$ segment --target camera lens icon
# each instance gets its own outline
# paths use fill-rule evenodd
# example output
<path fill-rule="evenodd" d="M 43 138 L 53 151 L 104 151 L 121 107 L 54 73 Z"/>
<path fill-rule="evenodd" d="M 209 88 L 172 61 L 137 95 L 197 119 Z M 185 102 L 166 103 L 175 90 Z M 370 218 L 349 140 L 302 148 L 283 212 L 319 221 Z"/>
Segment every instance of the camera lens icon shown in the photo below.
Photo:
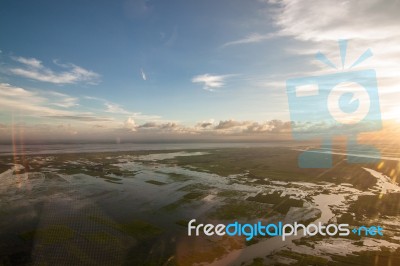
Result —
<path fill-rule="evenodd" d="M 286 86 L 291 122 L 292 135 L 294 139 L 302 141 L 320 141 L 321 145 L 320 149 L 307 148 L 298 156 L 298 163 L 300 168 L 327 168 L 332 167 L 332 139 L 338 136 L 347 137 L 347 163 L 365 163 L 375 162 L 380 159 L 380 151 L 371 145 L 358 143 L 357 135 L 361 133 L 376 131 L 382 128 L 376 73 L 374 69 L 367 69 L 355 71 L 344 71 L 347 47 L 347 40 L 339 40 L 339 48 L 343 70 L 331 74 L 316 76 L 310 76 L 287 79 Z M 355 61 L 350 65 L 349 69 L 353 68 L 372 56 L 372 50 L 368 49 Z M 319 61 L 332 68 L 338 70 L 337 66 L 332 63 L 323 53 L 319 52 L 315 56 Z"/>
<path fill-rule="evenodd" d="M 333 87 L 328 96 L 327 103 L 328 110 L 333 119 L 337 122 L 341 124 L 348 124 L 346 125 L 356 124 L 363 120 L 368 114 L 371 106 L 370 96 L 366 89 L 358 83 L 354 82 L 343 82 Z"/>
<path fill-rule="evenodd" d="M 374 161 L 380 157 L 379 151 L 372 146 L 357 143 L 357 134 L 380 130 L 382 126 L 375 70 L 368 69 L 359 71 L 342 72 L 326 75 L 295 78 L 287 80 L 287 91 L 290 114 L 292 125 L 292 135 L 294 139 L 303 141 L 312 140 L 321 140 L 321 149 L 310 149 L 303 152 L 299 157 L 299 167 L 304 168 L 328 168 L 332 166 L 332 139 L 338 136 L 347 137 L 347 143 L 348 163 L 361 163 Z M 363 155 L 363 158 L 353 156 L 353 149 Z"/>
<path fill-rule="evenodd" d="M 381 127 L 381 117 L 376 78 L 376 74 L 374 70 L 361 70 L 363 71 L 344 72 L 320 76 L 301 77 L 287 80 L 287 92 L 291 121 L 293 122 L 292 127 L 292 133 L 294 138 L 300 140 L 306 140 L 312 138 L 335 137 L 339 135 L 350 135 L 379 130 Z"/>

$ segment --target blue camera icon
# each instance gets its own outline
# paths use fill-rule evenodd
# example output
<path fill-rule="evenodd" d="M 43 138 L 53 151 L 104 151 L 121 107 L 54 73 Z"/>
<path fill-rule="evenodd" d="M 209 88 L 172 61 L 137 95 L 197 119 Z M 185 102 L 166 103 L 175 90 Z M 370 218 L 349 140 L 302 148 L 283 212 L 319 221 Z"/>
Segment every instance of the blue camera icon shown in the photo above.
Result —
<path fill-rule="evenodd" d="M 292 135 L 295 140 L 321 140 L 322 145 L 320 149 L 302 151 L 298 159 L 300 168 L 327 168 L 332 167 L 332 137 L 346 136 L 348 140 L 347 145 L 347 163 L 367 163 L 374 162 L 380 159 L 380 153 L 374 146 L 357 144 L 357 135 L 361 133 L 380 130 L 382 126 L 376 75 L 375 70 L 369 69 L 360 71 L 342 72 L 327 75 L 296 78 L 287 80 L 286 85 L 292 129 Z"/>

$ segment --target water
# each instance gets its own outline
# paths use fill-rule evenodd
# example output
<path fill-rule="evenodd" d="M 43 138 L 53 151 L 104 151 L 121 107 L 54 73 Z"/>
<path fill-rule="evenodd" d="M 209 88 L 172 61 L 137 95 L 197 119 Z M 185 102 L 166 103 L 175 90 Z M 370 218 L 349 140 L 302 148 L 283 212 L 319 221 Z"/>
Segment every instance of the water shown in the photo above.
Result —
<path fill-rule="evenodd" d="M 14 226 L 16 220 L 23 226 L 31 226 L 31 220 L 36 220 L 39 228 L 45 228 L 52 224 L 60 221 L 77 232 L 92 233 L 106 232 L 118 239 L 114 247 L 123 246 L 104 258 L 121 262 L 126 254 L 133 253 L 124 248 L 135 245 L 116 232 L 104 225 L 96 223 L 84 217 L 93 216 L 103 219 L 121 221 L 138 218 L 150 221 L 158 226 L 167 228 L 166 234 L 161 235 L 157 243 L 166 243 L 172 249 L 175 245 L 176 235 L 180 232 L 176 221 L 185 218 L 197 217 L 222 202 L 216 196 L 218 192 L 227 189 L 256 194 L 262 190 L 277 190 L 303 199 L 307 194 L 312 197 L 311 205 L 321 211 L 321 216 L 312 223 L 327 223 L 335 216 L 334 212 L 339 208 L 344 212 L 348 206 L 345 198 L 351 195 L 356 196 L 364 193 L 345 184 L 337 185 L 332 183 L 320 184 L 301 182 L 292 182 L 272 181 L 273 185 L 255 186 L 247 184 L 231 183 L 232 178 L 172 165 L 163 165 L 159 160 L 180 156 L 201 155 L 208 152 L 197 151 L 189 152 L 175 151 L 175 152 L 136 156 L 128 155 L 121 155 L 121 159 L 117 158 L 113 165 L 132 172 L 132 176 L 125 177 L 116 183 L 106 182 L 102 179 L 82 174 L 72 176 L 62 175 L 67 181 L 59 183 L 54 180 L 44 182 L 43 178 L 28 179 L 26 174 L 20 174 L 17 181 L 10 170 L 1 173 L 3 199 L 12 202 L 14 209 L 19 211 L 17 216 L 10 215 L 10 220 L 1 222 L 0 225 Z M 214 147 L 259 147 L 261 144 L 236 143 L 212 144 L 92 144 L 46 145 L 42 146 L 34 145 L 24 147 L 27 154 L 36 154 L 86 152 L 133 150 L 205 149 Z M 301 230 L 297 236 L 291 236 L 282 241 L 281 237 L 274 237 L 239 250 L 234 250 L 213 263 L 213 265 L 238 265 L 243 261 L 250 261 L 256 257 L 264 257 L 281 249 L 297 247 L 292 241 L 303 237 Z M 171 213 L 161 211 L 163 207 L 175 202 L 187 193 L 179 189 L 192 184 L 209 185 L 214 192 L 207 190 L 208 196 L 198 201 L 198 205 L 181 206 Z M 387 192 L 398 189 L 397 184 L 391 184 L 389 179 L 378 172 L 364 168 L 378 179 L 376 190 Z M 35 244 L 33 248 L 35 256 L 45 256 L 49 251 Z M 168 174 L 179 174 L 190 178 L 180 181 L 172 181 Z M 35 208 L 34 202 L 44 202 L 43 208 L 38 214 Z M 147 183 L 150 179 L 165 182 L 162 186 Z M 74 165 L 82 168 L 86 162 L 76 161 Z M 331 194 L 314 194 L 327 188 Z M 3 156 L 10 147 L 2 146 Z M 73 243 L 79 247 L 81 242 Z M 342 248 L 342 253 L 349 251 Z M 266 142 L 266 146 L 274 145 Z M 15 169 L 22 166 L 14 165 Z"/>
<path fill-rule="evenodd" d="M 229 148 L 240 148 L 263 147 L 268 147 L 289 146 L 290 142 L 266 142 L 264 143 L 132 143 L 110 144 L 57 144 L 35 145 L 0 145 L 0 156 L 13 155 L 14 153 L 21 154 L 49 154 L 72 153 L 105 152 L 130 151 L 157 150 L 174 150 L 197 149 Z"/>
<path fill-rule="evenodd" d="M 304 237 L 302 230 L 299 230 L 297 235 L 292 235 L 285 238 L 285 241 L 283 241 L 281 236 L 273 237 L 252 245 L 244 248 L 244 249 L 235 250 L 231 252 L 220 260 L 217 260 L 209 265 L 215 266 L 222 265 L 241 265 L 242 262 L 246 262 L 250 261 L 254 258 L 260 257 L 262 258 L 269 254 L 270 254 L 292 244 L 293 241 Z M 311 223 L 318 224 L 319 221 L 323 224 L 328 223 L 330 219 L 335 216 L 328 205 L 328 204 L 339 205 L 345 200 L 343 195 L 339 195 L 331 194 L 329 195 L 321 194 L 314 197 L 315 206 L 320 209 L 321 213 L 321 217 Z"/>

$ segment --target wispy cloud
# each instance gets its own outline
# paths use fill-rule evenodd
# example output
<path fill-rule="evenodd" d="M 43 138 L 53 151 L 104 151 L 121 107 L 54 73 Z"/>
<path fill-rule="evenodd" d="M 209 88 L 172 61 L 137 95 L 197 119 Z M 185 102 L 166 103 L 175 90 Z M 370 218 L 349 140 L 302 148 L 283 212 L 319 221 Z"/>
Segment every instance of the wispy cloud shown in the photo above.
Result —
<path fill-rule="evenodd" d="M 142 68 L 140 69 L 141 75 L 143 80 L 146 81 L 147 79 L 146 75 L 143 69 Z"/>
<path fill-rule="evenodd" d="M 126 108 L 120 105 L 101 98 L 89 96 L 85 96 L 82 98 L 89 100 L 96 101 L 101 103 L 107 108 L 104 110 L 98 110 L 100 111 L 116 115 L 122 115 L 132 117 L 132 119 L 143 120 L 157 121 L 161 120 L 162 117 L 158 115 L 147 115 L 140 112 L 135 112 L 127 110 Z"/>
<path fill-rule="evenodd" d="M 42 66 L 42 62 L 34 58 L 15 57 L 13 57 L 13 58 L 14 60 L 20 63 L 24 64 L 29 67 L 36 68 L 41 68 Z"/>
<path fill-rule="evenodd" d="M 269 34 L 252 33 L 245 37 L 240 39 L 228 42 L 222 45 L 222 47 L 226 47 L 235 45 L 248 44 L 254 43 L 258 43 L 265 40 L 269 39 L 275 36 L 274 34 L 268 33 Z"/>
<path fill-rule="evenodd" d="M 0 105 L 3 111 L 14 111 L 18 110 L 20 113 L 24 113 L 30 115 L 67 115 L 71 113 L 69 111 L 61 110 L 49 106 L 49 99 L 42 95 L 38 92 L 30 91 L 23 88 L 13 86 L 9 84 L 5 83 L 0 83 Z"/>
<path fill-rule="evenodd" d="M 128 111 L 121 107 L 120 105 L 108 102 L 105 102 L 106 110 L 106 112 L 118 114 L 130 114 L 132 113 Z"/>
<path fill-rule="evenodd" d="M 277 35 L 291 37 L 298 40 L 298 45 L 291 47 L 290 53 L 296 55 L 304 54 L 308 55 L 315 54 L 319 49 L 336 65 L 342 65 L 338 46 L 336 41 L 340 39 L 349 39 L 348 48 L 344 68 L 349 68 L 365 50 L 370 48 L 373 52 L 373 57 L 356 68 L 370 68 L 376 70 L 380 93 L 380 101 L 382 116 L 386 117 L 392 113 L 391 106 L 395 105 L 400 93 L 398 86 L 400 80 L 398 74 L 400 70 L 398 63 L 400 59 L 400 33 L 397 29 L 400 22 L 398 12 L 400 5 L 400 1 L 388 1 L 383 4 L 375 0 L 355 1 L 338 0 L 333 6 L 331 1 L 311 0 L 306 2 L 298 0 L 284 0 L 280 1 L 269 1 L 274 2 L 276 9 L 272 16 L 278 30 Z M 325 66 L 317 62 L 321 69 L 329 70 Z M 321 74 L 316 71 L 308 75 Z"/>
<path fill-rule="evenodd" d="M 102 110 L 103 112 L 115 114 L 131 115 L 132 113 L 120 105 L 109 101 L 105 99 L 97 97 L 89 96 L 84 96 L 83 98 L 85 99 L 94 101 L 99 102 L 106 107 L 105 110 Z"/>
<path fill-rule="evenodd" d="M 274 19 L 276 23 L 280 28 L 280 34 L 294 36 L 299 39 L 306 40 L 334 40 L 346 38 L 359 39 L 384 39 L 395 35 L 399 36 L 400 34 L 397 29 L 400 22 L 400 18 L 397 13 L 400 6 L 399 1 L 390 1 L 384 4 L 374 0 L 370 0 L 362 1 L 362 5 L 359 1 L 337 1 L 332 5 L 332 1 L 322 0 L 313 0 L 305 2 L 298 0 L 284 0 L 278 2 L 278 9 L 275 13 Z"/>
<path fill-rule="evenodd" d="M 80 114 L 77 114 L 73 115 L 54 115 L 42 116 L 48 118 L 60 119 L 73 120 L 89 122 L 108 122 L 113 121 L 115 120 L 109 117 L 101 117 L 92 115 Z"/>
<path fill-rule="evenodd" d="M 202 75 L 198 75 L 192 78 L 192 82 L 195 83 L 199 83 L 203 84 L 203 88 L 204 90 L 213 91 L 217 88 L 223 87 L 225 84 L 225 79 L 233 75 L 218 75 L 204 74 Z"/>
<path fill-rule="evenodd" d="M 142 120 L 153 121 L 160 121 L 162 120 L 162 116 L 156 115 L 149 115 L 143 114 L 140 112 L 134 112 L 136 113 L 132 113 L 131 116 L 136 119 Z"/>
<path fill-rule="evenodd" d="M 64 108 L 68 108 L 78 106 L 78 98 L 67 95 L 62 93 L 51 91 L 46 91 L 46 95 L 47 94 L 50 96 L 52 96 L 52 100 L 51 105 L 52 105 Z"/>
<path fill-rule="evenodd" d="M 25 89 L 20 87 L 16 87 L 6 83 L 0 83 L 0 109 L 3 115 L 9 113 L 23 117 L 51 118 L 56 119 L 82 121 L 86 122 L 97 121 L 113 121 L 113 118 L 109 117 L 104 117 L 98 116 L 89 112 L 84 112 L 82 111 L 67 109 L 78 105 L 78 99 L 65 94 L 53 91 L 42 91 L 38 90 L 34 91 Z"/>
<path fill-rule="evenodd" d="M 121 106 L 117 104 L 109 102 L 105 102 L 106 110 L 106 112 L 116 114 L 125 115 L 129 115 L 132 119 L 147 120 L 153 120 L 151 121 L 160 120 L 161 118 L 161 116 L 155 115 L 147 115 L 143 114 L 140 112 L 132 112 L 125 109 Z"/>
<path fill-rule="evenodd" d="M 12 57 L 13 60 L 21 64 L 21 67 L 13 67 L 9 68 L 9 72 L 16 75 L 40 81 L 52 83 L 57 84 L 73 84 L 81 82 L 88 84 L 95 84 L 99 83 L 100 79 L 100 75 L 92 71 L 76 65 L 71 63 L 65 64 L 61 64 L 56 61 L 53 62 L 58 66 L 66 70 L 63 71 L 55 71 L 49 68 L 44 66 L 40 60 L 33 58 L 16 57 Z"/>

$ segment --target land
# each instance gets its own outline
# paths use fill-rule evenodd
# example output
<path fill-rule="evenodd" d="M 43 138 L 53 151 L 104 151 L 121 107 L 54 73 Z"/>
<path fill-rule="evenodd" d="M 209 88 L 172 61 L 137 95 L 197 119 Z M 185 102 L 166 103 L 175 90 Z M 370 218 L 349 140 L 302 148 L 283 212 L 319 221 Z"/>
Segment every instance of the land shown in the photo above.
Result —
<path fill-rule="evenodd" d="M 288 147 L 239 148 L 110 152 L 0 156 L 0 265 L 96 265 L 191 265 L 222 264 L 232 257 L 236 258 L 231 264 L 242 265 L 389 265 L 400 265 L 400 192 L 397 188 L 399 161 L 386 159 L 370 164 L 348 164 L 344 155 L 333 155 L 334 167 L 327 169 L 303 169 L 298 167 L 299 150 Z M 352 226 L 381 224 L 385 229 L 384 237 L 303 237 L 284 244 L 275 251 L 266 249 L 277 239 L 256 237 L 248 243 L 243 237 L 187 237 L 187 222 L 193 218 L 199 222 L 228 223 L 233 221 L 252 222 L 257 221 L 274 222 L 279 221 L 308 223 L 318 220 L 335 223 L 346 222 Z"/>

